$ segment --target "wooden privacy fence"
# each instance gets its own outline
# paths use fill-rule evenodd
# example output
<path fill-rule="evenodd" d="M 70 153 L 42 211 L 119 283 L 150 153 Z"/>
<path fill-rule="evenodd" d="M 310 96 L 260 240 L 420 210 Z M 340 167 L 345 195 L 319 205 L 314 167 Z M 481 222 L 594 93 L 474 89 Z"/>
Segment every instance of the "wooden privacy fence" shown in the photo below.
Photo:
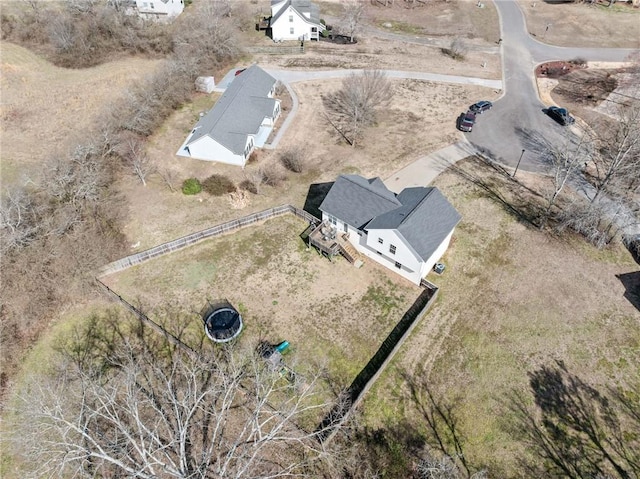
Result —
<path fill-rule="evenodd" d="M 437 297 L 438 288 L 430 282 L 413 304 L 405 313 L 364 368 L 360 372 L 338 400 L 333 408 L 324 418 L 317 428 L 320 441 L 325 443 L 331 440 L 340 427 L 348 418 L 350 414 L 390 362 L 403 343 Z"/>
<path fill-rule="evenodd" d="M 152 259 L 192 245 L 206 239 L 224 234 L 256 223 L 262 221 L 287 214 L 293 214 L 313 224 L 320 223 L 319 219 L 307 212 L 288 204 L 286 204 L 245 216 L 177 239 L 120 259 L 106 265 L 98 272 L 98 277 L 100 277 L 117 272 L 142 263 Z"/>

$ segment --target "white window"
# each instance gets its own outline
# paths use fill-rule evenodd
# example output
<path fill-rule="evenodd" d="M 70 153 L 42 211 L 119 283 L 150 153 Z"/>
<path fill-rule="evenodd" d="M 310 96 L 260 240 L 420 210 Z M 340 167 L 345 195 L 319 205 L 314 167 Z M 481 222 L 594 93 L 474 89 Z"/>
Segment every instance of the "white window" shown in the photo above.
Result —
<path fill-rule="evenodd" d="M 337 221 L 335 217 L 331 216 L 329 216 L 329 222 L 335 226 L 337 225 Z"/>
<path fill-rule="evenodd" d="M 395 254 L 396 252 L 396 246 L 391 244 L 389 247 L 389 251 L 391 254 Z"/>
<path fill-rule="evenodd" d="M 154 5 L 153 2 L 150 2 L 150 8 L 153 9 L 154 9 Z"/>
<path fill-rule="evenodd" d="M 289 18 L 289 22 L 293 22 L 294 20 L 292 19 L 294 19 L 293 15 L 290 15 Z"/>
<path fill-rule="evenodd" d="M 383 240 L 382 238 L 378 238 L 378 242 L 379 244 L 383 244 Z"/>
<path fill-rule="evenodd" d="M 395 266 L 396 268 L 401 269 L 402 266 L 401 263 L 397 262 L 395 262 Z"/>
<path fill-rule="evenodd" d="M 148 3 L 147 2 L 143 2 L 142 6 L 144 7 L 142 8 L 146 8 L 148 7 Z"/>
<path fill-rule="evenodd" d="M 294 29 L 292 26 L 290 29 L 290 34 L 294 34 Z"/>

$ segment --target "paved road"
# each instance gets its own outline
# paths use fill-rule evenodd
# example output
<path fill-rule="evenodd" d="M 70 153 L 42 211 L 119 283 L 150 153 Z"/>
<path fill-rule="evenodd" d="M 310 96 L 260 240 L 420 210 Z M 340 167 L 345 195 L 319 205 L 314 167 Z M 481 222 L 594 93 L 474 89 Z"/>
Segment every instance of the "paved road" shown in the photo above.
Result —
<path fill-rule="evenodd" d="M 543 152 L 550 145 L 562 145 L 575 139 L 570 128 L 564 128 L 546 116 L 542 111 L 546 106 L 540 101 L 533 73 L 536 65 L 545 61 L 558 60 L 568 60 L 579 57 L 592 61 L 622 61 L 634 50 L 628 49 L 585 48 L 566 48 L 547 45 L 536 40 L 529 35 L 523 13 L 515 1 L 509 0 L 496 0 L 496 5 L 500 18 L 502 34 L 504 93 L 503 97 L 495 103 L 493 110 L 482 115 L 472 133 L 467 135 L 468 140 L 477 148 L 501 163 L 514 167 L 522 155 L 520 168 L 530 171 L 547 171 L 548 161 Z"/>

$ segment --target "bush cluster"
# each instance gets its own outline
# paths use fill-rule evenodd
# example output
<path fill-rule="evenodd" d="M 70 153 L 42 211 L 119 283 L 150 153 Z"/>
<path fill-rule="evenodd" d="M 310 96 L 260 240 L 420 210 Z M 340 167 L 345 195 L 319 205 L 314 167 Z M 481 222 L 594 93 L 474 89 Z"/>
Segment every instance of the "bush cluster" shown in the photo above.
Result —
<path fill-rule="evenodd" d="M 196 195 L 202 191 L 202 186 L 200 182 L 197 178 L 191 178 L 184 180 L 182 187 L 183 194 L 188 195 Z"/>
<path fill-rule="evenodd" d="M 206 192 L 213 196 L 221 196 L 225 194 L 231 193 L 236 191 L 237 189 L 235 185 L 228 177 L 221 175 L 214 174 L 210 176 L 202 182 L 202 189 Z"/>

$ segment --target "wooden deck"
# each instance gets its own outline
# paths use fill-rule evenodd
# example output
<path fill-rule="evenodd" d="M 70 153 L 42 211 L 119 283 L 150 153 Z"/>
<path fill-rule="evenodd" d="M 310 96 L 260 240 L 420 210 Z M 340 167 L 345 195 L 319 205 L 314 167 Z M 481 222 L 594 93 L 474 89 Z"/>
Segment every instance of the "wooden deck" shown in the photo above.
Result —
<path fill-rule="evenodd" d="M 326 222 L 319 225 L 309 234 L 308 238 L 310 246 L 314 246 L 322 253 L 328 256 L 329 259 L 341 253 L 349 262 L 353 263 L 359 258 L 359 254 L 349 241 L 343 232 L 338 231 L 336 227 Z"/>

